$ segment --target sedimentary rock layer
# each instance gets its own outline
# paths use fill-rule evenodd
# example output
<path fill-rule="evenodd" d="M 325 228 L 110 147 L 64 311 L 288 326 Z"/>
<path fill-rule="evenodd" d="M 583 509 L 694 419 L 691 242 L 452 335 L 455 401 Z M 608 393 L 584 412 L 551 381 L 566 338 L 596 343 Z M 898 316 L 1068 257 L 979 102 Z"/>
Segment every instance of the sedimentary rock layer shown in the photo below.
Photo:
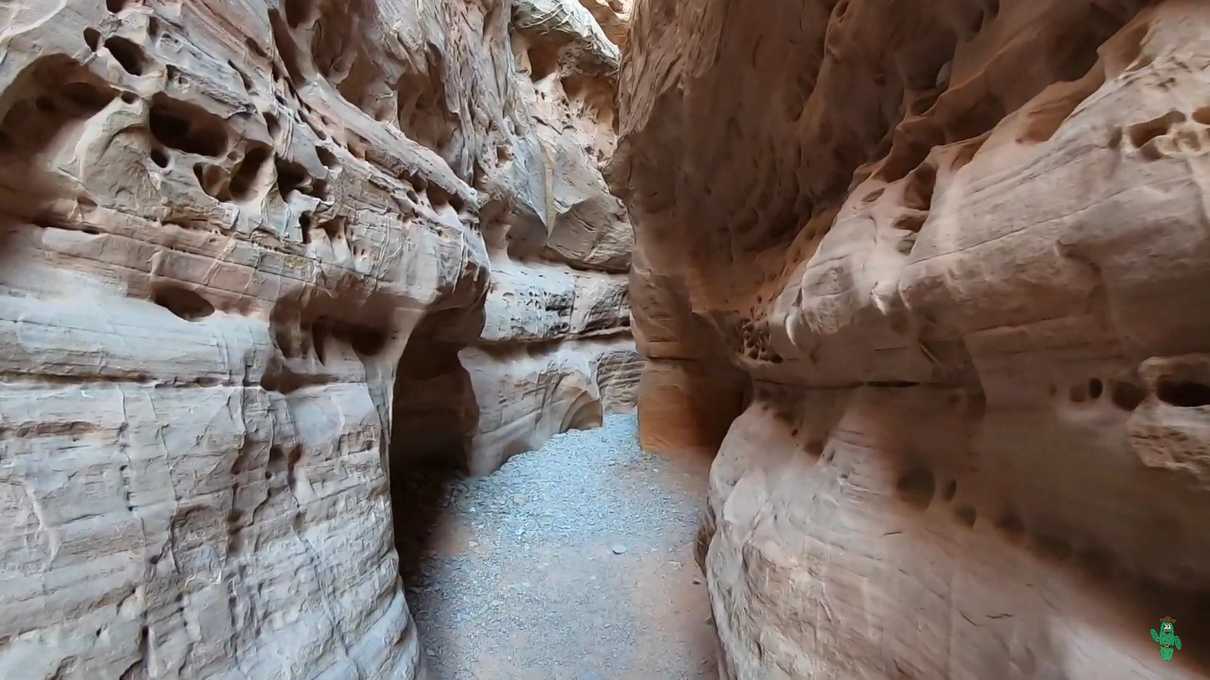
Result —
<path fill-rule="evenodd" d="M 498 149 L 482 182 L 487 199 L 480 213 L 492 275 L 483 303 L 460 314 L 438 313 L 422 324 L 421 341 L 409 354 L 425 364 L 440 354 L 444 359 L 398 381 L 396 419 L 403 456 L 448 459 L 451 451 L 459 451 L 462 464 L 476 475 L 491 472 L 511 455 L 540 445 L 550 435 L 568 428 L 600 425 L 604 412 L 632 408 L 641 362 L 630 334 L 630 311 L 626 272 L 630 269 L 633 233 L 624 205 L 609 189 L 599 168 L 612 157 L 616 141 L 616 94 L 619 51 L 588 11 L 572 0 L 518 0 L 512 3 L 511 47 L 516 69 L 509 78 L 510 104 L 502 115 L 516 138 Z M 451 424 L 433 436 L 432 419 Z"/>
<path fill-rule="evenodd" d="M 752 392 L 721 446 L 712 474 L 710 540 L 704 559 L 728 678 L 865 678 L 1203 677 L 1206 654 L 1191 650 L 1164 664 L 1146 631 L 1167 614 L 1189 635 L 1204 634 L 1210 543 L 1198 520 L 1210 509 L 1205 459 L 1210 429 L 1210 317 L 1199 312 L 1210 299 L 1210 243 L 1205 184 L 1210 125 L 1205 73 L 1210 64 L 1210 11 L 1201 2 L 964 0 L 904 4 L 857 0 L 769 3 L 756 12 L 728 0 L 639 2 L 621 77 L 621 137 L 610 180 L 625 196 L 639 237 L 632 280 L 637 339 L 650 362 L 640 398 L 644 441 L 672 448 L 713 439 L 702 413 Z"/>
<path fill-rule="evenodd" d="M 130 0 L 50 3 L 0 2 L 0 349 L 0 678 L 316 677 L 413 678 L 418 667 L 417 639 L 402 595 L 391 533 L 387 451 L 411 445 L 392 431 L 398 382 L 441 367 L 445 354 L 434 351 L 433 320 L 488 319 L 453 350 L 481 342 L 505 349 L 540 340 L 565 359 L 553 369 L 497 357 L 498 372 L 578 403 L 622 401 L 637 375 L 627 343 L 624 278 L 630 250 L 625 212 L 586 168 L 561 188 L 522 85 L 537 87 L 515 57 L 512 4 L 498 1 L 292 0 L 149 2 Z M 584 81 L 560 106 L 563 125 L 611 126 L 611 107 L 598 121 L 587 114 L 617 50 L 603 38 L 570 59 Z M 535 293 L 503 267 L 495 284 L 488 243 L 511 224 L 541 235 L 524 240 L 558 282 Z M 541 403 L 512 429 L 520 441 L 585 421 Z M 458 441 L 476 436 L 470 420 L 429 422 L 421 434 Z M 475 380 L 469 409 L 496 408 L 501 388 Z M 515 293 L 542 308 L 530 316 L 489 293 Z M 548 386 L 574 371 L 586 396 Z M 613 151 L 609 142 L 575 151 L 586 157 Z M 575 35 L 603 36 L 593 23 Z"/>

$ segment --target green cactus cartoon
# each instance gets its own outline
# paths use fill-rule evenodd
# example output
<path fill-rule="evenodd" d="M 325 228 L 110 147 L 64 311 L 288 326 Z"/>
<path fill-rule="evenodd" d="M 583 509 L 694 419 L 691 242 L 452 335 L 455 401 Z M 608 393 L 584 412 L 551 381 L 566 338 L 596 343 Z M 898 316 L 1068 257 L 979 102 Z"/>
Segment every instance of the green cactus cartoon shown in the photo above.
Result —
<path fill-rule="evenodd" d="M 1181 649 L 1182 645 L 1180 637 L 1175 634 L 1175 620 L 1170 617 L 1165 617 L 1161 620 L 1158 634 L 1155 628 L 1150 629 L 1150 633 L 1152 640 L 1160 645 L 1160 655 L 1163 661 L 1168 662 L 1172 661 L 1175 651 Z"/>

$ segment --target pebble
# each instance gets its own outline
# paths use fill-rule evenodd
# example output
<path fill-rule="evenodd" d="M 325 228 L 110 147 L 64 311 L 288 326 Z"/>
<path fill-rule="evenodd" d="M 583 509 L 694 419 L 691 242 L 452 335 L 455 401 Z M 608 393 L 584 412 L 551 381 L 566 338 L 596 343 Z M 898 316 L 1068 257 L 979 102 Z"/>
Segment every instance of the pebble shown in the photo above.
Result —
<path fill-rule="evenodd" d="M 616 544 L 610 547 L 612 551 L 615 555 L 619 555 L 626 554 L 627 550 L 626 546 L 620 544 Z"/>

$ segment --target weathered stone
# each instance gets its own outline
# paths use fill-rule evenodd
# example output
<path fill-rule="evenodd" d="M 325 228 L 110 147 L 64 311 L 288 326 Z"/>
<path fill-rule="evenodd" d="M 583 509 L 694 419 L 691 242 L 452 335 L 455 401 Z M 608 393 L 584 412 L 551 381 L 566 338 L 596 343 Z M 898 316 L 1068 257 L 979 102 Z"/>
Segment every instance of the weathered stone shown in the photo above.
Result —
<path fill-rule="evenodd" d="M 517 137 L 488 160 L 484 205 L 479 215 L 491 264 L 491 281 L 482 305 L 459 316 L 442 314 L 421 333 L 441 348 L 443 373 L 398 383 L 396 419 L 408 455 L 445 456 L 456 450 L 467 468 L 477 473 L 489 473 L 510 455 L 536 447 L 563 428 L 597 423 L 605 411 L 632 406 L 639 373 L 633 370 L 597 371 L 596 366 L 632 365 L 635 361 L 626 278 L 634 236 L 623 204 L 611 194 L 599 167 L 614 153 L 617 51 L 590 14 L 573 0 L 528 0 L 512 4 L 512 49 L 518 68 L 508 83 L 512 106 L 504 115 Z M 466 427 L 455 436 L 431 436 L 431 417 Z M 451 388 L 435 396 L 425 385 Z"/>
<path fill-rule="evenodd" d="M 387 468 L 409 462 L 399 451 L 422 439 L 428 447 L 479 441 L 481 424 L 529 446 L 624 399 L 637 380 L 624 296 L 630 225 L 595 167 L 612 149 L 612 97 L 617 51 L 583 9 L 559 26 L 569 75 L 592 80 L 610 122 L 578 122 L 587 109 L 574 94 L 538 107 L 528 65 L 513 58 L 513 42 L 527 40 L 502 1 L 330 0 L 52 3 L 21 0 L 0 3 L 0 225 L 4 256 L 0 285 L 0 531 L 0 678 L 135 678 L 169 677 L 414 678 L 419 666 L 417 640 L 396 570 Z M 492 262 L 493 239 L 507 223 L 537 235 L 529 254 L 558 253 L 517 282 L 519 263 Z M 590 150 L 558 155 L 536 128 L 548 117 L 606 135 Z M 468 379 L 457 353 L 481 342 L 519 360 L 496 368 L 505 379 Z M 408 392 L 405 406 L 428 400 L 436 417 L 417 430 L 391 431 L 408 414 L 393 397 L 413 384 L 443 390 L 444 401 Z M 494 410 L 503 390 L 537 385 L 548 398 L 521 401 L 513 424 Z M 485 319 L 482 328 L 444 343 L 432 329 L 436 319 Z M 532 314 L 497 296 L 507 290 L 542 307 Z M 558 360 L 529 358 L 525 343 L 537 343 Z M 553 180 L 555 158 L 577 173 Z M 549 272 L 550 286 L 530 285 L 539 272 Z"/>
<path fill-rule="evenodd" d="M 771 3 L 749 12 L 730 2 L 640 1 L 620 77 L 621 137 L 610 180 L 625 197 L 638 233 L 632 287 L 638 344 L 651 361 L 640 394 L 640 414 L 658 425 L 643 441 L 664 448 L 711 440 L 719 421 L 699 416 L 705 407 L 734 398 L 729 382 L 704 396 L 701 378 L 737 365 L 753 383 L 752 401 L 729 429 L 713 468 L 705 561 L 727 679 L 923 677 L 1002 678 L 1201 677 L 1205 657 L 1190 653 L 1163 664 L 1145 630 L 1163 615 L 1174 616 L 1182 635 L 1207 634 L 1210 542 L 1197 523 L 1210 507 L 1205 489 L 1210 428 L 1209 316 L 1210 245 L 1204 188 L 1210 138 L 1202 69 L 1210 63 L 1210 9 L 1192 0 L 1061 2 L 949 0 L 928 3 L 842 2 Z"/>

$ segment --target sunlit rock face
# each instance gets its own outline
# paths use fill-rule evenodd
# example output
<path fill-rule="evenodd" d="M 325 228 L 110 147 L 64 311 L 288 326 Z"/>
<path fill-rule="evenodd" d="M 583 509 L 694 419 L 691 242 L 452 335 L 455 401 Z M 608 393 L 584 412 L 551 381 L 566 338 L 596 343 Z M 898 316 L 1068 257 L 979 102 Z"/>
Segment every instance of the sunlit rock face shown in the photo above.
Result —
<path fill-rule="evenodd" d="M 870 0 L 772 2 L 756 10 L 725 1 L 642 0 L 637 5 L 621 76 L 619 149 L 609 179 L 625 198 L 638 233 L 631 292 L 640 350 L 650 359 L 639 394 L 644 442 L 668 449 L 717 441 L 718 420 L 737 413 L 713 465 L 705 561 L 726 678 L 1004 678 L 1205 677 L 1208 652 L 1187 646 L 1166 664 L 1146 632 L 1164 616 L 1174 616 L 1178 634 L 1207 636 L 1210 540 L 1200 525 L 1210 506 L 1205 453 L 1210 442 L 1210 271 L 1210 232 L 1205 193 L 1210 123 L 1205 73 L 1210 63 L 1210 9 L 1200 2 L 965 0 L 897 4 Z"/>
<path fill-rule="evenodd" d="M 619 54 L 586 10 L 575 4 L 576 30 L 541 50 L 543 78 L 527 62 L 518 4 L 486 0 L 245 0 L 0 2 L 0 348 L 0 678 L 414 678 L 419 668 L 418 646 L 397 573 L 387 470 L 428 439 L 475 445 L 503 430 L 531 445 L 560 428 L 591 425 L 602 411 L 631 403 L 641 364 L 629 338 L 625 281 L 631 241 L 628 217 L 596 169 L 613 152 L 612 78 Z M 454 382 L 468 372 L 471 392 L 457 419 L 430 418 L 420 430 L 398 427 L 429 394 L 405 389 L 435 375 Z"/>
<path fill-rule="evenodd" d="M 616 93 L 620 51 L 589 11 L 573 0 L 516 0 L 511 5 L 510 56 L 515 68 L 504 83 L 507 99 L 496 127 L 506 128 L 510 138 L 487 155 L 478 183 L 484 201 L 479 214 L 492 276 L 483 301 L 460 314 L 442 313 L 427 319 L 420 333 L 433 349 L 413 352 L 426 365 L 397 382 L 397 420 L 407 455 L 448 459 L 453 450 L 472 474 L 490 473 L 512 455 L 538 447 L 552 435 L 570 428 L 599 426 L 605 413 L 632 408 L 642 363 L 631 336 L 628 280 L 634 236 L 626 209 L 607 185 L 600 169 L 611 159 L 616 145 Z M 431 437 L 433 419 L 449 424 L 436 439 Z M 422 356 L 444 356 L 437 368 Z"/>

